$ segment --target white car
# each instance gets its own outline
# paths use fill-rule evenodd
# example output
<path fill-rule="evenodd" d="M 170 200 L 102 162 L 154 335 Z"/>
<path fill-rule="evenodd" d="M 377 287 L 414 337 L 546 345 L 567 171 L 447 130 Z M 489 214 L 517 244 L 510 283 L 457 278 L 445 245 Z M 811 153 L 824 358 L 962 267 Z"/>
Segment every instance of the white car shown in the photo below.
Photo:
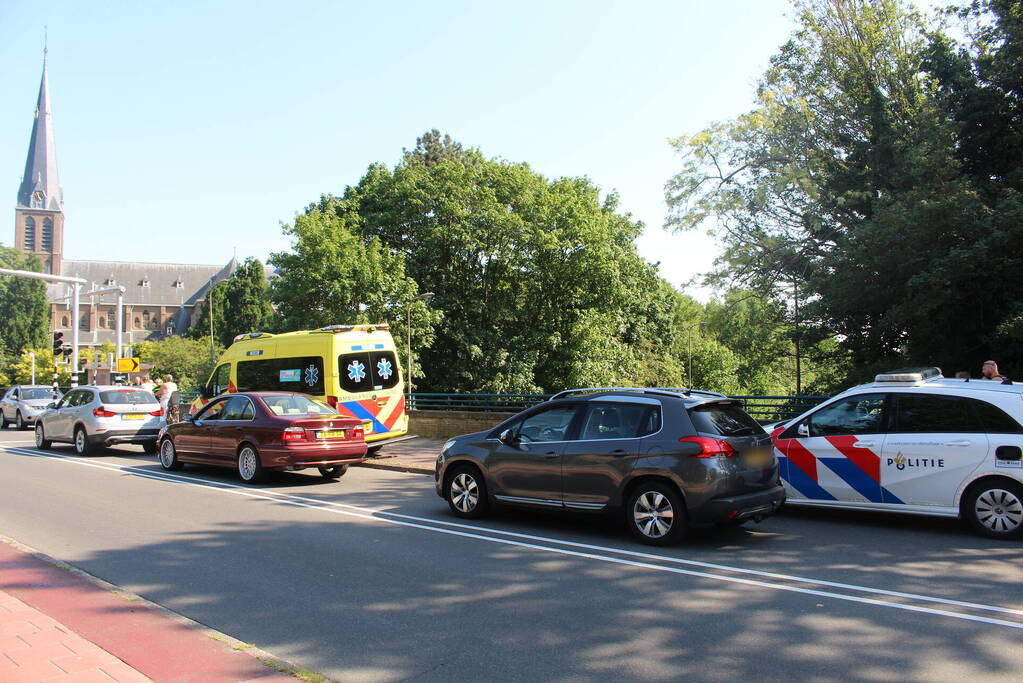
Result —
<path fill-rule="evenodd" d="M 84 455 L 94 448 L 123 443 L 141 444 L 147 453 L 156 453 L 158 433 L 165 424 L 164 412 L 153 393 L 135 387 L 115 386 L 84 386 L 71 390 L 37 417 L 35 429 L 36 447 L 47 450 L 54 441 L 70 442 L 78 454 Z"/>
<path fill-rule="evenodd" d="M 33 424 L 38 414 L 51 402 L 60 398 L 61 393 L 48 386 L 38 385 L 19 385 L 10 388 L 0 401 L 0 430 L 12 423 L 20 430 L 24 429 Z"/>
<path fill-rule="evenodd" d="M 1003 539 L 1023 537 L 1023 384 L 1007 384 L 986 380 L 945 379 L 937 368 L 899 370 L 877 375 L 874 382 L 852 388 L 772 430 L 772 436 L 789 504 L 796 505 L 910 513 L 963 518 L 981 535 Z"/>

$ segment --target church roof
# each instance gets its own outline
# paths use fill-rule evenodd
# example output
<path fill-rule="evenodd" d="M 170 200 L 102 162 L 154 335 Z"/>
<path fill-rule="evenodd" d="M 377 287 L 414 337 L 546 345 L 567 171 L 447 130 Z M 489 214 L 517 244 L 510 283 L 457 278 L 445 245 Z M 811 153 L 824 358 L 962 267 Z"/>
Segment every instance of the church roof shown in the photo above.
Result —
<path fill-rule="evenodd" d="M 90 283 L 81 287 L 83 292 L 110 286 L 120 285 L 125 287 L 124 303 L 128 305 L 190 306 L 203 299 L 211 281 L 219 281 L 230 277 L 237 268 L 237 260 L 232 258 L 228 264 L 222 266 L 212 265 L 73 260 L 63 260 L 61 275 L 82 277 Z M 50 284 L 48 288 L 48 299 L 54 302 L 70 294 L 71 286 L 64 284 Z M 81 303 L 116 303 L 116 293 L 96 297 L 82 298 Z"/>
<path fill-rule="evenodd" d="M 59 180 L 57 168 L 55 141 L 49 98 L 46 61 L 44 56 L 43 70 L 24 175 L 19 189 L 17 201 L 18 206 L 58 211 L 63 211 L 63 195 Z"/>

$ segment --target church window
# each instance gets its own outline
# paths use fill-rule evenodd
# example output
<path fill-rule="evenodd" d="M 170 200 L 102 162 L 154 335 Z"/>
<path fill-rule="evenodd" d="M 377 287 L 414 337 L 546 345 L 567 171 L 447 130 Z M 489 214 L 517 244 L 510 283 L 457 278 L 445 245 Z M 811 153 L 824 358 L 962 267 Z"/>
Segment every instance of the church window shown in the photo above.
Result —
<path fill-rule="evenodd" d="M 154 314 L 153 317 L 152 322 L 152 326 L 151 324 L 152 329 L 158 329 L 159 327 L 159 314 Z"/>
<path fill-rule="evenodd" d="M 107 322 L 107 326 L 111 329 L 116 329 L 115 315 L 113 310 L 109 310 L 106 314 Z"/>
<path fill-rule="evenodd" d="M 68 328 L 69 322 L 69 320 L 67 316 L 63 316 L 62 318 L 61 325 L 62 328 Z"/>
<path fill-rule="evenodd" d="M 105 328 L 106 326 L 106 319 L 104 316 L 100 316 L 98 319 L 99 324 L 100 328 Z"/>
<path fill-rule="evenodd" d="M 87 313 L 80 316 L 79 325 L 79 329 L 83 331 L 89 331 L 89 322 Z"/>
<path fill-rule="evenodd" d="M 143 311 L 143 327 L 146 329 L 150 328 L 150 315 L 149 311 Z"/>
<path fill-rule="evenodd" d="M 104 286 L 112 286 L 116 285 L 116 281 L 112 276 L 104 281 Z"/>
<path fill-rule="evenodd" d="M 137 330 L 138 329 L 142 326 L 141 325 L 139 317 L 134 318 L 134 326 Z"/>
<path fill-rule="evenodd" d="M 139 286 L 142 287 L 149 287 L 150 285 L 148 278 L 144 278 L 139 282 Z"/>
<path fill-rule="evenodd" d="M 53 221 L 49 218 L 43 218 L 43 220 L 41 250 L 47 252 L 53 252 Z"/>
<path fill-rule="evenodd" d="M 184 282 L 179 279 L 174 282 L 173 285 L 175 288 L 182 289 L 184 286 Z"/>
<path fill-rule="evenodd" d="M 27 217 L 25 222 L 24 243 L 24 249 L 28 251 L 35 251 L 35 236 L 36 224 L 35 219 L 31 217 Z"/>

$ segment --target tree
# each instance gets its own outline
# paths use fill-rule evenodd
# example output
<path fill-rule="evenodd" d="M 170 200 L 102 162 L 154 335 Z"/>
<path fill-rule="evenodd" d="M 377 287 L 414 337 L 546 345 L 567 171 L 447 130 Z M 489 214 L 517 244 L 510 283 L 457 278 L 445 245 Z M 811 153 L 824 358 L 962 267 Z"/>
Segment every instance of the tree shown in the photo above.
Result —
<path fill-rule="evenodd" d="M 209 355 L 210 337 L 194 339 L 177 336 L 170 336 L 158 341 L 147 341 L 137 342 L 133 347 L 134 354 L 144 363 L 153 365 L 150 373 L 153 377 L 172 374 L 181 391 L 195 391 L 205 383 L 213 368 Z M 215 355 L 217 359 L 224 352 L 224 346 L 218 342 L 215 345 Z"/>
<path fill-rule="evenodd" d="M 58 383 L 63 386 L 67 385 L 70 381 L 71 375 L 69 366 L 65 364 L 55 365 L 52 348 L 40 347 L 24 349 L 10 365 L 9 370 L 10 383 L 17 384 L 29 384 L 32 379 L 32 362 L 31 353 L 35 353 L 36 384 L 47 385 L 51 384 L 55 366 L 58 371 Z"/>
<path fill-rule="evenodd" d="M 194 339 L 209 337 L 210 323 L 210 297 L 214 303 L 214 333 L 218 341 L 225 346 L 229 346 L 238 334 L 255 331 L 267 331 L 274 323 L 274 315 L 263 265 L 257 258 L 247 258 L 236 270 L 230 278 L 216 283 L 207 295 L 208 299 L 201 308 L 198 319 L 189 330 L 189 336 Z"/>
<path fill-rule="evenodd" d="M 47 346 L 50 327 L 50 311 L 46 296 L 46 286 L 43 281 L 15 276 L 0 277 L 0 336 L 8 352 L 15 356 L 25 349 Z M 0 248 L 0 262 L 5 268 L 42 272 L 42 266 L 35 254 L 24 258 L 16 249 Z"/>
<path fill-rule="evenodd" d="M 896 0 L 810 0 L 798 3 L 801 27 L 774 58 L 758 87 L 756 109 L 734 120 L 674 141 L 683 158 L 683 170 L 669 182 L 670 227 L 685 231 L 712 221 L 726 248 L 716 278 L 792 303 L 787 308 L 797 341 L 838 339 L 855 375 L 871 375 L 876 369 L 906 363 L 959 365 L 985 350 L 984 339 L 993 332 L 999 319 L 999 288 L 983 254 L 991 248 L 983 218 L 988 214 L 956 159 L 956 134 L 934 96 L 934 83 L 924 75 L 925 31 L 920 17 Z"/>
<path fill-rule="evenodd" d="M 436 293 L 432 303 L 444 313 L 444 323 L 436 329 L 436 342 L 423 353 L 424 388 L 437 391 L 528 392 L 552 391 L 572 386 L 614 383 L 641 375 L 641 357 L 652 358 L 651 348 L 668 342 L 674 293 L 663 285 L 654 268 L 636 254 L 634 242 L 643 226 L 617 211 L 617 195 L 601 197 L 600 189 L 584 178 L 546 179 L 524 164 L 488 159 L 433 131 L 423 136 L 394 169 L 374 164 L 356 186 L 347 188 L 342 197 L 325 197 L 313 210 L 331 214 L 369 250 L 378 241 L 385 253 L 401 256 L 407 273 L 422 290 Z"/>

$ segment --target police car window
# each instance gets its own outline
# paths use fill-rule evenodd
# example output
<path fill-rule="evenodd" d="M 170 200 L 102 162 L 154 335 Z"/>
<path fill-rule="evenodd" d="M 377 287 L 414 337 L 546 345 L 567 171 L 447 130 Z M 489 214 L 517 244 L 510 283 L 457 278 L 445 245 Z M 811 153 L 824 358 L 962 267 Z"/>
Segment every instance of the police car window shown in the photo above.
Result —
<path fill-rule="evenodd" d="M 400 380 L 396 360 L 393 351 L 376 351 L 345 354 L 338 357 L 338 370 L 342 388 L 346 391 L 352 393 L 388 389 L 395 386 Z"/>
<path fill-rule="evenodd" d="M 320 395 L 324 394 L 323 357 L 294 357 L 239 361 L 237 367 L 238 392 L 271 390 L 299 392 Z"/>
<path fill-rule="evenodd" d="M 831 404 L 812 414 L 809 419 L 809 434 L 814 437 L 825 436 L 879 433 L 884 431 L 883 419 L 885 399 L 884 394 L 870 394 L 850 397 Z"/>
<path fill-rule="evenodd" d="M 974 410 L 975 414 L 980 420 L 986 432 L 991 433 L 1003 433 L 1008 434 L 1023 433 L 1023 427 L 1013 418 L 996 406 L 981 400 L 967 399 Z"/>
<path fill-rule="evenodd" d="M 941 433 L 982 432 L 983 428 L 973 417 L 966 399 L 954 396 L 918 394 L 910 395 L 895 395 L 895 417 L 892 431 L 899 433 Z"/>
<path fill-rule="evenodd" d="M 560 406 L 532 414 L 525 418 L 516 426 L 512 428 L 513 432 L 521 440 L 526 442 L 557 441 L 567 440 L 568 430 L 577 410 L 576 406 Z"/>
<path fill-rule="evenodd" d="M 621 404 L 598 402 L 592 402 L 587 405 L 580 438 L 584 440 L 592 440 L 622 438 L 631 438 L 648 435 L 659 428 L 659 407 L 641 404 Z M 657 418 L 651 418 L 655 413 Z M 657 425 L 652 430 L 652 425 Z"/>

